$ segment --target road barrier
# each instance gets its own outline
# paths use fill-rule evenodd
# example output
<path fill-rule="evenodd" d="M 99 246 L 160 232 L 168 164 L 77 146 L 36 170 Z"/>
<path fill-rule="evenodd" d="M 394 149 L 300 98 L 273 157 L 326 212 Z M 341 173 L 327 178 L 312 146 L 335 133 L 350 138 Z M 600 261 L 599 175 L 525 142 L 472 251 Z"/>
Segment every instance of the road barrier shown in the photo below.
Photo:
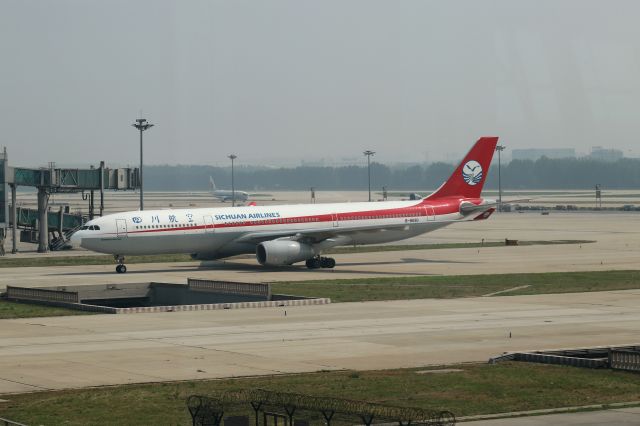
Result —
<path fill-rule="evenodd" d="M 262 297 L 266 300 L 271 300 L 271 284 L 267 283 L 248 283 L 224 281 L 207 280 L 188 278 L 187 284 L 190 289 L 196 291 L 203 291 L 228 294 L 243 295 L 248 295 Z"/>
<path fill-rule="evenodd" d="M 640 351 L 634 350 L 613 349 L 609 351 L 609 355 L 608 360 L 610 368 L 614 369 L 630 371 L 640 372 Z"/>
<path fill-rule="evenodd" d="M 36 288 L 30 288 L 7 286 L 6 295 L 7 299 L 52 302 L 77 303 L 79 302 L 78 297 L 78 292 L 62 290 L 56 290 Z"/>

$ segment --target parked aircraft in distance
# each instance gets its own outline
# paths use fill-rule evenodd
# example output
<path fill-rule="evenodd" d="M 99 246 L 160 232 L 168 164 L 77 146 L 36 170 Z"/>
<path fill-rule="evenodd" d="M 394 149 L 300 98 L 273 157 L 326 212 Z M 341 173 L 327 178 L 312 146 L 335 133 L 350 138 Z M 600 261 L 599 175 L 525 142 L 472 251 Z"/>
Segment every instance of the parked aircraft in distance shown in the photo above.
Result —
<path fill-rule="evenodd" d="M 228 201 L 233 201 L 233 196 L 234 191 L 230 190 L 217 189 L 214 180 L 210 175 L 210 181 L 212 189 L 212 192 L 215 197 L 219 199 L 223 202 Z M 247 201 L 249 195 L 247 192 L 235 190 L 235 201 L 239 201 L 243 202 Z"/>
<path fill-rule="evenodd" d="M 497 142 L 498 137 L 482 137 L 475 144 L 447 181 L 429 196 L 419 200 L 295 205 L 131 211 L 109 215 L 89 221 L 72 237 L 72 243 L 94 251 L 113 254 L 117 261 L 116 272 L 126 272 L 125 256 L 171 253 L 190 253 L 194 259 L 209 260 L 254 252 L 258 262 L 263 265 L 288 265 L 305 261 L 308 268 L 334 268 L 335 260 L 320 254 L 328 249 L 339 245 L 374 244 L 401 240 L 438 229 L 456 222 L 487 219 L 495 210 L 497 202 L 480 198 Z"/>

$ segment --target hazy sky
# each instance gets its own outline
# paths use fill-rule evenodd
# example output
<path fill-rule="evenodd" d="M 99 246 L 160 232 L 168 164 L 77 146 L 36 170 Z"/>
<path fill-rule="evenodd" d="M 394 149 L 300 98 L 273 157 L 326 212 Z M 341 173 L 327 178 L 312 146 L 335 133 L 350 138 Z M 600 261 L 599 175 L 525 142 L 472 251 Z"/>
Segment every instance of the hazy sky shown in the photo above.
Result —
<path fill-rule="evenodd" d="M 53 160 L 60 164 L 91 164 L 103 159 L 109 164 L 136 164 L 138 160 L 138 133 L 130 124 L 141 114 L 157 126 L 145 133 L 145 164 L 228 164 L 227 154 L 238 154 L 238 164 L 293 164 L 305 159 L 361 157 L 364 149 L 377 151 L 375 159 L 380 162 L 451 160 L 463 154 L 479 135 L 498 135 L 508 148 L 573 147 L 587 153 L 593 145 L 620 148 L 628 155 L 640 156 L 640 1 L 533 0 L 467 1 L 390 0 L 172 1 L 144 0 L 0 0 L 0 146 L 6 145 L 13 165 L 38 166 Z"/>

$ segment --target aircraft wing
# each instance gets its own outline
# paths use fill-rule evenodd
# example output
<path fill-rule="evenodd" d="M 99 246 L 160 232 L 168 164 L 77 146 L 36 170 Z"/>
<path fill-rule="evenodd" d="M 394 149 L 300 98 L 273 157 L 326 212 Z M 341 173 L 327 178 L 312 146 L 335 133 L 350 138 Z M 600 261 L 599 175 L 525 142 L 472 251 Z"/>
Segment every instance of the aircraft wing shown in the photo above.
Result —
<path fill-rule="evenodd" d="M 297 241 L 305 242 L 311 244 L 316 244 L 326 240 L 347 237 L 352 234 L 366 232 L 376 233 L 391 230 L 401 229 L 409 226 L 409 224 L 397 224 L 387 226 L 373 225 L 357 227 L 351 227 L 347 229 L 336 227 L 328 227 L 324 228 L 274 231 L 254 232 L 243 235 L 233 242 L 259 243 L 265 241 L 283 238 L 290 238 Z"/>

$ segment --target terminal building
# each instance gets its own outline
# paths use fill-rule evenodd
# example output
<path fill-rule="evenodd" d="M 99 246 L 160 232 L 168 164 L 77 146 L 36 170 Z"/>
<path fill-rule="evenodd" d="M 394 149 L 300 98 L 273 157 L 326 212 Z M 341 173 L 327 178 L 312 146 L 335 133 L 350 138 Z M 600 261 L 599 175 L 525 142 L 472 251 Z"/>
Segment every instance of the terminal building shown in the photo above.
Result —
<path fill-rule="evenodd" d="M 571 148 L 557 148 L 553 149 L 534 148 L 530 149 L 512 149 L 512 160 L 529 160 L 534 161 L 544 157 L 552 159 L 571 158 L 575 158 L 576 156 L 575 149 Z"/>
<path fill-rule="evenodd" d="M 623 158 L 625 156 L 621 150 L 605 148 L 601 146 L 594 146 L 589 156 L 592 159 L 603 161 L 608 161 L 613 162 Z"/>

